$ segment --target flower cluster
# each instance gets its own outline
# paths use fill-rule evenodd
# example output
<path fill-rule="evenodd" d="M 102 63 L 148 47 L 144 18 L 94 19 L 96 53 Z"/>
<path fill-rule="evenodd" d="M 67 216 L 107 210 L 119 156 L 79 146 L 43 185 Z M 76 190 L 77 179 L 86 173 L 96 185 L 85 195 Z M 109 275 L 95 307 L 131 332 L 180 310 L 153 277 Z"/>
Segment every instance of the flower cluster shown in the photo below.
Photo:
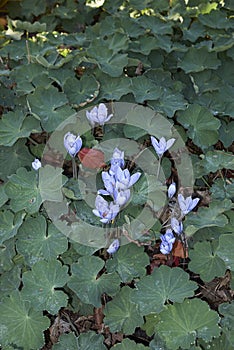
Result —
<path fill-rule="evenodd" d="M 183 225 L 182 221 L 174 217 L 171 217 L 171 221 L 170 223 L 171 229 L 166 230 L 165 234 L 160 236 L 161 241 L 160 248 L 161 253 L 165 254 L 169 254 L 171 251 L 176 238 L 173 233 L 173 232 L 178 236 L 182 234 L 183 232 Z M 198 203 L 200 199 L 198 198 L 192 199 L 191 195 L 186 198 L 181 194 L 178 194 L 178 202 L 180 209 L 181 213 L 181 217 L 187 214 L 195 208 L 195 207 Z M 173 197 L 175 195 L 176 191 L 176 186 L 174 182 L 169 186 L 168 191 L 168 197 L 169 199 Z"/>
<path fill-rule="evenodd" d="M 100 221 L 104 223 L 108 223 L 112 221 L 117 215 L 122 207 L 126 205 L 130 198 L 130 189 L 137 181 L 141 175 L 139 172 L 131 175 L 128 169 L 123 169 L 125 163 L 124 160 L 124 153 L 117 148 L 114 149 L 113 155 L 111 159 L 111 166 L 109 172 L 103 171 L 102 174 L 102 178 L 105 188 L 98 191 L 98 194 L 96 198 L 95 205 L 96 209 L 93 210 L 93 213 L 97 216 L 101 218 Z M 107 195 L 112 197 L 113 201 L 111 202 L 106 201 L 101 195 Z"/>
<path fill-rule="evenodd" d="M 86 116 L 90 123 L 93 128 L 96 124 L 99 125 L 103 126 L 104 124 L 110 120 L 113 115 L 113 114 L 108 115 L 108 111 L 106 106 L 102 103 L 100 103 L 98 107 L 96 105 L 90 112 L 88 111 L 86 112 Z"/>

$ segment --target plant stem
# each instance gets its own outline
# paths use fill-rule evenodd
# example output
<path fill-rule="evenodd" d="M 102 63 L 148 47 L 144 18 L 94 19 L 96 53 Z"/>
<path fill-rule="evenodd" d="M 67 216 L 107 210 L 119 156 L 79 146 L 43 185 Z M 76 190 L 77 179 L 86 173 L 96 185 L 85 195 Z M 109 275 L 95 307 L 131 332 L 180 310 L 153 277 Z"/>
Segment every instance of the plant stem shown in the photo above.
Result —
<path fill-rule="evenodd" d="M 76 162 L 74 157 L 72 157 L 72 164 L 73 174 L 73 178 L 75 179 L 79 178 L 77 176 L 77 169 Z"/>
<path fill-rule="evenodd" d="M 157 173 L 156 177 L 158 181 L 160 171 L 161 163 L 161 157 L 159 157 L 158 166 Z"/>

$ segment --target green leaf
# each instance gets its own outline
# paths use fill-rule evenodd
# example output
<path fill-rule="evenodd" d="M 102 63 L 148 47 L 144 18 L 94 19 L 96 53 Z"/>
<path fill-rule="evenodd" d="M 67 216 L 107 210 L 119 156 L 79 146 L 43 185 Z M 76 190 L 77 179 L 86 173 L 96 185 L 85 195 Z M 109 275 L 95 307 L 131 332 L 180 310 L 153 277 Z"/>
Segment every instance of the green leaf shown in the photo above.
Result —
<path fill-rule="evenodd" d="M 134 95 L 137 102 L 142 103 L 147 100 L 154 100 L 159 99 L 162 94 L 162 88 L 154 84 L 151 80 L 144 76 L 140 76 L 138 77 L 132 78 L 131 86 L 132 88 L 132 92 Z"/>
<path fill-rule="evenodd" d="M 221 325 L 224 332 L 231 346 L 232 345 L 234 348 L 234 336 L 233 332 L 234 322 L 234 301 L 231 302 L 233 303 L 224 303 L 219 306 L 219 311 L 222 316 L 224 316 L 221 320 Z"/>
<path fill-rule="evenodd" d="M 6 185 L 2 184 L 0 186 L 0 208 L 7 202 L 8 198 L 8 197 L 5 192 L 5 186 Z"/>
<path fill-rule="evenodd" d="M 93 100 L 98 95 L 99 91 L 99 84 L 96 79 L 92 76 L 88 76 L 84 75 L 79 80 L 73 77 L 67 79 L 64 85 L 64 92 L 65 92 L 70 103 L 71 103 L 77 107 L 78 106 L 83 104 L 81 103 L 88 103 L 89 100 Z"/>
<path fill-rule="evenodd" d="M 54 259 L 48 262 L 44 260 L 39 261 L 32 266 L 31 271 L 24 272 L 22 278 L 23 286 L 22 293 L 24 300 L 31 300 L 32 305 L 35 310 L 46 310 L 52 314 L 56 314 L 61 307 L 67 306 L 67 302 L 68 296 L 62 291 L 57 290 L 57 288 L 62 288 L 67 282 L 69 278 L 67 265 L 62 266 L 60 262 Z"/>
<path fill-rule="evenodd" d="M 66 179 L 66 177 L 62 175 L 63 169 L 61 168 L 55 168 L 49 165 L 40 168 L 39 171 L 39 186 L 40 194 L 42 198 L 42 201 L 61 202 L 62 202 L 63 198 L 62 190 L 61 189 Z"/>
<path fill-rule="evenodd" d="M 119 289 L 120 279 L 117 273 L 105 273 L 98 277 L 97 276 L 99 272 L 103 269 L 104 265 L 104 261 L 96 256 L 84 256 L 79 259 L 77 263 L 72 264 L 72 275 L 70 280 L 68 283 L 69 288 L 71 288 L 83 302 L 88 304 L 92 304 L 96 307 L 101 307 L 101 297 L 103 293 L 108 294 L 112 296 L 116 294 Z"/>
<path fill-rule="evenodd" d="M 88 331 L 87 333 L 83 333 L 78 337 L 77 337 L 73 334 L 75 333 L 63 334 L 59 337 L 59 342 L 53 345 L 52 349 L 57 350 L 63 350 L 67 349 L 72 350 L 106 350 L 106 348 L 103 343 L 104 339 L 103 335 L 99 334 L 96 334 L 96 333 L 92 331 Z"/>
<path fill-rule="evenodd" d="M 195 144 L 204 149 L 214 144 L 218 141 L 218 130 L 220 126 L 220 121 L 211 114 L 207 108 L 194 104 L 188 107 L 187 110 L 179 112 L 177 119 L 184 127 L 188 129 L 187 133 L 189 137 L 193 140 Z"/>
<path fill-rule="evenodd" d="M 34 159 L 32 155 L 29 151 L 28 149 L 25 145 L 25 140 L 18 140 L 12 147 L 8 147 L 0 146 L 0 161 L 1 165 L 0 170 L 0 178 L 5 181 L 8 180 L 8 176 L 15 173 L 19 167 L 22 167 L 27 166 L 31 167 L 31 164 Z"/>
<path fill-rule="evenodd" d="M 221 61 L 217 58 L 217 53 L 215 52 L 210 52 L 206 46 L 204 46 L 199 48 L 191 47 L 189 49 L 185 54 L 182 60 L 178 63 L 178 67 L 184 69 L 185 73 L 196 72 L 200 72 L 206 69 L 216 69 L 221 65 Z"/>
<path fill-rule="evenodd" d="M 0 122 L 0 145 L 8 146 L 12 146 L 18 139 L 22 138 L 27 137 L 33 132 L 39 132 L 41 129 L 38 120 L 30 116 L 26 117 L 21 111 L 16 111 L 14 112 L 9 112 L 3 116 Z"/>
<path fill-rule="evenodd" d="M 66 236 L 61 233 L 53 224 L 47 224 L 45 218 L 41 215 L 34 218 L 30 218 L 26 219 L 20 229 L 18 234 L 17 247 L 17 251 L 24 256 L 26 263 L 31 266 L 38 261 L 43 259 L 48 260 L 55 258 L 66 250 L 68 246 L 68 242 Z"/>
<path fill-rule="evenodd" d="M 202 242 L 198 242 L 194 245 L 194 249 L 189 251 L 189 257 L 191 261 L 189 263 L 189 269 L 194 272 L 199 274 L 202 280 L 206 281 L 210 281 L 214 278 L 218 276 L 223 276 L 226 270 L 226 266 L 224 262 L 217 254 L 216 249 L 213 248 L 211 243 L 206 241 Z"/>
<path fill-rule="evenodd" d="M 153 34 L 160 35 L 172 34 L 172 22 L 170 22 L 163 19 L 165 18 L 161 18 L 154 16 L 141 16 L 139 22 L 146 30 L 150 30 Z"/>
<path fill-rule="evenodd" d="M 219 179 L 215 180 L 210 190 L 212 194 L 212 198 L 216 199 L 223 200 L 226 198 L 231 199 L 234 197 L 234 182 L 230 181 L 232 180 L 225 181 L 225 179 L 217 178 Z"/>
<path fill-rule="evenodd" d="M 187 297 L 193 297 L 194 291 L 197 287 L 196 283 L 189 281 L 189 276 L 186 272 L 179 268 L 174 268 L 172 269 L 167 266 L 162 265 L 158 269 L 154 269 L 153 273 L 149 276 L 143 277 L 137 284 L 137 288 L 133 290 L 132 296 L 132 300 L 139 305 L 140 311 L 142 315 L 146 315 L 154 312 L 158 313 L 162 311 L 165 303 L 169 301 L 181 303 Z"/>
<path fill-rule="evenodd" d="M 234 159 L 233 154 L 222 151 L 208 151 L 205 155 L 204 159 L 200 162 L 206 172 L 207 175 L 210 172 L 215 172 L 220 169 L 224 168 L 234 170 Z"/>
<path fill-rule="evenodd" d="M 11 270 L 14 266 L 13 259 L 16 254 L 15 247 L 15 240 L 13 239 L 9 239 L 9 240 L 4 242 L 4 244 L 0 245 L 0 271 L 1 275 L 4 271 L 8 271 Z"/>
<path fill-rule="evenodd" d="M 223 213 L 228 210 L 232 208 L 232 204 L 230 200 L 229 199 L 225 199 L 225 200 L 221 202 L 217 200 L 212 202 L 211 202 L 209 207 L 200 207 L 197 212 L 196 215 L 192 214 L 192 213 L 187 216 L 185 220 L 185 231 L 186 235 L 190 236 L 194 234 L 195 232 L 204 227 L 209 227 L 216 226 L 223 227 L 228 223 L 228 219 L 227 218 Z"/>
<path fill-rule="evenodd" d="M 234 128 L 234 121 L 230 121 L 226 122 L 227 121 L 221 121 L 221 126 L 219 130 L 219 138 L 222 142 L 224 146 L 224 147 L 228 148 L 227 147 L 231 146 L 232 142 L 233 142 Z"/>
<path fill-rule="evenodd" d="M 232 247 L 233 247 L 234 241 L 234 235 L 232 234 L 223 234 L 225 235 L 221 235 L 219 239 L 219 245 L 217 249 L 217 254 L 225 263 L 227 267 L 233 271 L 234 271 L 234 250 L 229 248 Z"/>
<path fill-rule="evenodd" d="M 104 323 L 109 327 L 111 332 L 119 332 L 119 331 L 124 333 L 129 334 L 133 333 L 136 327 L 143 325 L 143 318 L 140 313 L 138 307 L 135 303 L 131 301 L 131 296 L 133 290 L 128 287 L 123 287 L 120 291 L 115 297 L 112 301 L 108 302 L 104 311 L 105 316 Z"/>
<path fill-rule="evenodd" d="M 15 291 L 9 297 L 4 299 L 0 306 L 1 339 L 1 345 L 6 345 L 13 344 L 23 348 L 24 350 L 28 350 L 41 348 L 44 344 L 44 338 L 43 331 L 49 327 L 50 323 L 49 319 L 43 316 L 41 312 L 35 311 L 32 307 L 31 302 L 23 300 L 20 292 Z"/>
<path fill-rule="evenodd" d="M 11 270 L 3 273 L 0 277 L 0 287 L 1 297 L 2 299 L 3 295 L 7 295 L 11 294 L 14 290 L 18 290 L 20 286 L 21 282 L 21 270 L 18 266 L 14 266 Z"/>
<path fill-rule="evenodd" d="M 206 342 L 219 335 L 220 331 L 219 324 L 219 318 L 218 313 L 210 309 L 207 303 L 198 299 L 194 299 L 190 300 L 186 300 L 181 304 L 169 305 L 160 315 L 160 321 L 157 326 L 157 331 L 159 335 L 165 342 L 168 349 L 177 349 L 180 347 L 189 349 L 191 345 L 195 345 L 196 339 L 201 338 L 205 340 Z"/>
<path fill-rule="evenodd" d="M 40 194 L 40 192 L 37 181 L 37 174 L 34 170 L 32 171 L 28 171 L 24 168 L 19 168 L 15 174 L 9 176 L 9 181 L 6 186 L 5 190 L 11 201 L 10 205 L 12 210 L 16 212 L 24 209 L 30 214 L 34 213 L 38 211 L 42 201 Z"/>
<path fill-rule="evenodd" d="M 182 94 L 179 93 L 170 89 L 165 89 L 165 90 L 159 100 L 155 101 L 151 101 L 150 100 L 149 105 L 153 107 L 156 111 L 164 113 L 170 117 L 170 118 L 174 116 L 175 112 L 178 110 L 183 110 L 187 107 L 187 103 Z"/>
<path fill-rule="evenodd" d="M 46 3 L 43 3 L 39 0 L 35 0 L 32 7 L 32 4 L 30 0 L 24 0 L 21 5 L 22 9 L 22 13 L 26 16 L 32 14 L 36 16 L 37 16 L 44 13 L 46 9 Z"/>
<path fill-rule="evenodd" d="M 198 20 L 204 25 L 208 27 L 220 29 L 227 29 L 231 27 L 231 22 L 229 23 L 228 19 L 227 21 L 227 16 L 226 12 L 223 12 L 219 9 L 215 10 L 214 10 L 207 14 L 201 15 L 198 16 Z"/>
<path fill-rule="evenodd" d="M 144 350 L 148 348 L 144 346 L 145 345 L 135 343 L 135 342 L 127 338 L 126 339 L 122 339 L 124 340 L 120 343 L 116 344 L 113 348 L 117 350 Z"/>
<path fill-rule="evenodd" d="M 0 231 L 0 244 L 1 244 L 5 241 L 13 237 L 17 234 L 19 227 L 22 225 L 25 214 L 26 213 L 19 213 L 15 215 L 10 211 L 9 210 L 5 210 L 0 212 L 0 220 L 1 224 Z"/>
<path fill-rule="evenodd" d="M 118 77 L 114 77 L 106 76 L 108 75 L 101 73 L 103 74 L 99 77 L 100 87 L 100 95 L 102 99 L 111 100 L 120 100 L 121 97 L 131 92 L 130 84 L 130 80 L 129 78 L 124 76 Z"/>
<path fill-rule="evenodd" d="M 108 272 L 112 272 L 117 271 L 120 277 L 122 282 L 126 282 L 138 277 L 144 276 L 146 273 L 146 267 L 149 263 L 148 255 L 144 251 L 144 247 L 139 247 L 134 244 L 126 244 L 128 245 L 121 246 L 119 250 L 114 254 L 113 258 L 108 260 L 106 266 Z"/>

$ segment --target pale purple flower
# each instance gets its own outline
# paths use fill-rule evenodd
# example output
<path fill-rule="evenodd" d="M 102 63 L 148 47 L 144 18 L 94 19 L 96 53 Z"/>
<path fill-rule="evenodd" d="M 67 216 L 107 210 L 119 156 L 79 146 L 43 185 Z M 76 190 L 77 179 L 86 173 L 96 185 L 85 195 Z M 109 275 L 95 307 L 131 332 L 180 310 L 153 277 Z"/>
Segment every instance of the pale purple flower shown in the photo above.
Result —
<path fill-rule="evenodd" d="M 109 173 L 110 172 L 103 171 L 102 174 L 102 179 L 104 183 L 106 190 L 99 190 L 98 193 L 104 195 L 109 195 L 113 196 L 114 194 L 115 189 L 116 185 L 116 181 L 115 176 Z"/>
<path fill-rule="evenodd" d="M 37 171 L 38 169 L 39 171 L 39 167 L 40 169 L 42 165 L 39 159 L 36 158 L 32 163 L 32 168 Z"/>
<path fill-rule="evenodd" d="M 113 254 L 116 253 L 119 248 L 120 244 L 118 239 L 115 239 L 110 245 L 107 250 L 107 251 L 109 254 Z"/>
<path fill-rule="evenodd" d="M 172 217 L 171 220 L 171 227 L 174 232 L 179 235 L 183 232 L 183 226 L 182 221 L 177 220 L 175 217 Z"/>
<path fill-rule="evenodd" d="M 193 210 L 198 203 L 200 199 L 198 198 L 192 199 L 192 197 L 190 196 L 186 198 L 181 194 L 179 194 L 178 197 L 178 201 L 182 214 L 185 215 L 189 213 L 189 212 Z"/>
<path fill-rule="evenodd" d="M 120 207 L 123 206 L 129 201 L 130 197 L 130 190 L 128 189 L 122 190 L 118 190 L 118 188 L 117 187 L 114 193 L 114 203 L 119 205 Z"/>
<path fill-rule="evenodd" d="M 165 234 L 160 236 L 161 241 L 162 241 L 160 245 L 160 250 L 162 254 L 169 254 L 171 251 L 173 247 L 173 243 L 175 242 L 175 238 L 172 231 L 169 229 L 167 229 Z"/>
<path fill-rule="evenodd" d="M 103 125 L 110 120 L 113 115 L 113 114 L 108 115 L 108 111 L 106 106 L 102 103 L 100 103 L 98 107 L 96 106 L 89 112 L 90 111 L 86 111 L 86 116 L 92 126 L 95 126 L 95 124 L 102 125 Z"/>
<path fill-rule="evenodd" d="M 167 192 L 168 196 L 169 199 L 173 197 L 175 195 L 176 191 L 176 186 L 175 182 L 172 182 L 169 187 Z"/>
<path fill-rule="evenodd" d="M 119 205 L 115 204 L 112 202 L 107 202 L 104 198 L 99 195 L 97 195 L 95 203 L 96 209 L 93 209 L 93 213 L 97 216 L 101 218 L 100 222 L 101 221 L 103 223 L 108 223 L 112 221 L 117 215 L 119 212 Z"/>
<path fill-rule="evenodd" d="M 77 156 L 76 155 L 80 150 L 82 146 L 82 140 L 80 136 L 76 136 L 73 134 L 69 132 L 65 134 L 64 139 L 64 145 L 68 153 L 73 157 Z"/>
<path fill-rule="evenodd" d="M 118 168 L 118 167 L 123 168 L 125 163 L 124 160 L 124 152 L 119 150 L 118 148 L 115 148 L 111 159 L 111 166 L 110 171 L 109 169 L 110 174 L 115 174 Z"/>
<path fill-rule="evenodd" d="M 151 142 L 155 150 L 159 157 L 163 157 L 161 156 L 174 144 L 175 140 L 175 138 L 172 138 L 167 141 L 166 140 L 164 137 L 161 137 L 159 141 L 153 136 L 151 136 Z"/>
<path fill-rule="evenodd" d="M 131 176 L 129 170 L 127 169 L 122 170 L 119 166 L 115 174 L 116 182 L 116 186 L 118 186 L 118 188 L 124 190 L 129 188 L 136 183 L 141 175 L 141 173 L 137 172 Z"/>

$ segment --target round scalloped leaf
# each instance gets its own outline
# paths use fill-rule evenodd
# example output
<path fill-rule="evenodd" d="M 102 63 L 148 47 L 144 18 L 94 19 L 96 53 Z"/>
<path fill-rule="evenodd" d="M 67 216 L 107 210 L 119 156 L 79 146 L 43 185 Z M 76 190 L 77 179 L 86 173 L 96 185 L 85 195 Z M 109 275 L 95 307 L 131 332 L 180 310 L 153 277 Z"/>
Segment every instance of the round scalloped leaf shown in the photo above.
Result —
<path fill-rule="evenodd" d="M 233 303 L 224 303 L 219 306 L 219 311 L 222 316 L 224 316 L 221 320 L 221 325 L 224 332 L 230 344 L 234 347 L 234 335 L 233 331 L 234 327 L 234 301 L 231 302 Z"/>
<path fill-rule="evenodd" d="M 0 161 L 1 165 L 0 170 L 0 178 L 5 181 L 8 180 L 8 176 L 15 173 L 19 167 L 22 167 L 27 166 L 31 167 L 31 164 L 34 159 L 32 155 L 29 151 L 27 147 L 25 145 L 25 140 L 23 139 L 19 139 L 12 147 L 8 147 L 0 146 Z"/>
<path fill-rule="evenodd" d="M 232 248 L 234 245 L 234 235 L 232 234 L 224 234 L 220 236 L 219 241 L 219 245 L 217 249 L 217 254 L 225 263 L 227 268 L 232 270 L 233 272 L 234 270 L 234 251 Z"/>
<path fill-rule="evenodd" d="M 72 350 L 106 350 L 106 348 L 103 343 L 104 339 L 103 335 L 99 334 L 96 334 L 96 333 L 92 331 L 88 331 L 87 333 L 83 333 L 78 337 L 75 336 L 74 333 L 64 334 L 59 337 L 59 342 L 54 345 L 53 345 L 52 349 L 57 350 L 63 350 L 67 349 Z"/>
<path fill-rule="evenodd" d="M 60 254 L 67 250 L 68 242 L 66 236 L 61 233 L 53 224 L 49 224 L 47 229 L 46 219 L 42 216 L 39 216 L 35 218 L 28 218 L 23 224 L 20 229 L 18 234 L 17 247 L 17 251 L 24 256 L 26 263 L 31 266 L 38 261 L 43 259 L 48 260 L 55 258 Z"/>
<path fill-rule="evenodd" d="M 4 271 L 8 271 L 14 267 L 13 259 L 16 254 L 15 247 L 15 240 L 14 238 L 13 239 L 9 239 L 9 240 L 4 242 L 4 244 L 0 245 L 0 273 L 1 275 Z"/>
<path fill-rule="evenodd" d="M 190 47 L 188 51 L 185 54 L 182 60 L 178 63 L 178 67 L 182 68 L 185 72 L 186 73 L 194 72 L 198 72 L 202 71 L 206 69 L 216 69 L 221 65 L 221 61 L 217 58 L 217 53 L 215 52 L 208 51 L 208 48 L 205 46 L 199 48 L 195 47 Z"/>
<path fill-rule="evenodd" d="M 0 220 L 1 224 L 0 233 L 0 244 L 1 244 L 5 241 L 13 237 L 17 234 L 19 227 L 22 225 L 25 214 L 26 213 L 17 213 L 15 216 L 11 211 L 7 210 L 5 210 L 0 212 Z"/>
<path fill-rule="evenodd" d="M 55 168 L 49 165 L 40 168 L 39 171 L 39 187 L 41 196 L 43 201 L 49 201 L 62 202 L 63 196 L 61 189 L 63 185 L 63 183 L 68 179 L 64 176 L 62 176 L 63 169 L 61 168 Z"/>
<path fill-rule="evenodd" d="M 22 278 L 23 285 L 22 294 L 25 300 L 31 300 L 32 305 L 35 310 L 46 310 L 52 314 L 56 314 L 61 307 L 67 306 L 67 302 L 68 296 L 62 291 L 56 289 L 58 288 L 62 288 L 67 282 L 69 278 L 67 265 L 62 266 L 60 262 L 54 259 L 47 262 L 48 261 L 43 260 L 39 261 L 32 266 L 31 271 L 24 272 Z"/>
<path fill-rule="evenodd" d="M 185 229 L 186 235 L 190 236 L 200 229 L 206 227 L 212 227 L 214 226 L 223 227 L 228 223 L 228 219 L 223 213 L 231 209 L 232 207 L 232 203 L 230 199 L 226 199 L 221 202 L 216 200 L 210 203 L 209 207 L 200 207 L 197 212 L 196 215 L 192 214 L 186 217 L 185 224 Z"/>
<path fill-rule="evenodd" d="M 116 254 L 114 254 L 113 258 L 108 260 L 106 266 L 108 272 L 112 272 L 117 271 L 120 277 L 122 282 L 126 282 L 138 277 L 144 276 L 146 273 L 146 267 L 149 263 L 149 259 L 148 255 L 144 252 L 144 248 L 136 246 L 137 245 L 132 243 L 120 247 Z"/>
<path fill-rule="evenodd" d="M 71 77 L 67 79 L 64 85 L 64 92 L 66 93 L 67 97 L 70 102 L 71 103 L 76 106 L 76 107 L 80 105 L 96 98 L 99 92 L 99 84 L 96 79 L 92 76 L 85 76 L 87 75 L 80 77 L 80 80 L 74 77 Z"/>
<path fill-rule="evenodd" d="M 164 113 L 169 117 L 172 118 L 177 110 L 185 110 L 187 106 L 187 102 L 184 98 L 182 94 L 176 91 L 167 88 L 162 95 L 159 100 L 155 101 L 150 101 L 149 104 L 151 106 L 157 111 Z"/>
<path fill-rule="evenodd" d="M 3 294 L 8 295 L 13 291 L 16 290 L 20 287 L 21 281 L 21 268 L 18 266 L 14 266 L 11 270 L 3 273 L 0 277 L 0 285 L 1 299 L 2 299 Z"/>
<path fill-rule="evenodd" d="M 218 337 L 220 333 L 219 321 L 219 317 L 218 313 L 210 309 L 207 303 L 199 299 L 193 299 L 191 300 L 186 300 L 181 304 L 169 305 L 160 315 L 160 321 L 156 327 L 157 332 L 161 338 L 165 341 L 167 347 L 172 350 L 177 349 L 180 347 L 188 349 L 195 344 L 197 338 L 201 338 L 206 342 L 210 341 L 214 337 Z"/>
<path fill-rule="evenodd" d="M 118 332 L 120 331 L 126 334 L 130 334 L 134 332 L 135 328 L 141 326 L 144 322 L 139 310 L 138 305 L 131 301 L 132 297 L 132 292 L 133 290 L 128 287 L 123 287 L 113 300 L 107 303 L 104 313 L 105 315 L 104 322 L 109 328 L 111 332 Z"/>
<path fill-rule="evenodd" d="M 38 349 L 42 347 L 44 343 L 44 338 L 43 331 L 49 327 L 50 323 L 49 319 L 43 316 L 42 317 L 42 312 L 35 311 L 32 307 L 31 302 L 23 300 L 21 293 L 17 291 L 15 291 L 8 297 L 4 299 L 0 306 L 0 319 L 1 341 L 1 345 L 13 344 L 24 349 L 25 350 Z"/>
<path fill-rule="evenodd" d="M 131 92 L 130 85 L 130 79 L 127 77 L 123 76 L 114 78 L 106 75 L 107 74 L 103 74 L 99 77 L 98 77 L 100 84 L 100 94 L 99 98 L 101 97 L 102 99 L 111 100 L 120 100 L 121 97 Z"/>
<path fill-rule="evenodd" d="M 145 350 L 148 348 L 144 346 L 145 345 L 135 343 L 134 341 L 127 338 L 126 338 L 120 343 L 116 344 L 113 348 L 113 349 L 118 350 Z"/>
<path fill-rule="evenodd" d="M 17 140 L 21 138 L 28 137 L 31 133 L 35 132 L 39 132 L 41 130 L 40 126 L 39 121 L 31 116 L 26 117 L 22 111 L 17 110 L 13 112 L 9 112 L 3 115 L 0 121 L 0 131 L 1 129 L 0 138 L 0 145 L 8 146 L 12 146 Z"/>
<path fill-rule="evenodd" d="M 19 168 L 15 174 L 9 176 L 9 182 L 6 184 L 5 191 L 11 200 L 10 205 L 11 209 L 16 212 L 25 209 L 25 211 L 31 214 L 38 212 L 39 208 L 42 203 L 41 195 L 40 194 L 40 190 L 38 186 L 37 176 L 38 174 L 34 171 L 28 171 L 24 168 Z"/>
<path fill-rule="evenodd" d="M 201 164 L 204 168 L 205 172 L 206 175 L 210 172 L 215 172 L 220 169 L 224 168 L 234 170 L 234 159 L 233 154 L 222 151 L 208 151 L 205 155 L 204 159 L 201 162 Z"/>
<path fill-rule="evenodd" d="M 70 280 L 68 283 L 69 288 L 72 289 L 83 302 L 88 304 L 92 304 L 96 307 L 101 307 L 101 297 L 103 293 L 108 294 L 112 296 L 118 292 L 120 283 L 120 279 L 117 273 L 104 273 L 98 277 L 98 273 L 102 270 L 105 264 L 103 260 L 95 256 L 84 256 L 79 259 L 77 263 L 72 264 L 72 275 Z"/>
<path fill-rule="evenodd" d="M 159 313 L 163 310 L 164 304 L 168 301 L 182 303 L 186 297 L 192 297 L 197 286 L 195 282 L 190 281 L 188 273 L 179 268 L 171 268 L 162 264 L 158 269 L 154 269 L 153 273 L 149 276 L 144 277 L 136 284 L 136 288 L 132 294 L 132 300 L 139 305 L 140 311 L 142 315 L 147 315 L 153 312 Z"/>
<path fill-rule="evenodd" d="M 138 77 L 132 78 L 131 86 L 132 88 L 132 92 L 134 95 L 137 102 L 142 103 L 147 100 L 154 100 L 159 99 L 162 94 L 162 90 L 161 87 L 160 87 L 155 84 L 148 78 L 144 76 L 140 76 Z"/>
<path fill-rule="evenodd" d="M 8 197 L 5 192 L 5 186 L 4 184 L 0 184 L 0 208 L 8 201 Z"/>
<path fill-rule="evenodd" d="M 212 114 L 207 108 L 194 104 L 188 107 L 185 111 L 178 112 L 177 120 L 187 129 L 188 136 L 193 140 L 195 144 L 204 149 L 214 144 L 218 141 L 218 130 L 220 126 L 220 121 L 212 115 Z"/>
<path fill-rule="evenodd" d="M 219 130 L 219 137 L 223 144 L 225 148 L 230 147 L 233 141 L 234 129 L 234 121 L 230 121 L 226 122 L 227 121 L 221 121 L 221 125 L 222 124 Z"/>
<path fill-rule="evenodd" d="M 189 269 L 194 272 L 199 274 L 202 280 L 209 281 L 218 276 L 223 276 L 226 270 L 226 266 L 223 260 L 219 257 L 217 255 L 210 242 L 204 241 L 206 242 L 199 242 L 194 245 L 194 249 L 189 252 L 190 263 L 189 264 Z"/>

